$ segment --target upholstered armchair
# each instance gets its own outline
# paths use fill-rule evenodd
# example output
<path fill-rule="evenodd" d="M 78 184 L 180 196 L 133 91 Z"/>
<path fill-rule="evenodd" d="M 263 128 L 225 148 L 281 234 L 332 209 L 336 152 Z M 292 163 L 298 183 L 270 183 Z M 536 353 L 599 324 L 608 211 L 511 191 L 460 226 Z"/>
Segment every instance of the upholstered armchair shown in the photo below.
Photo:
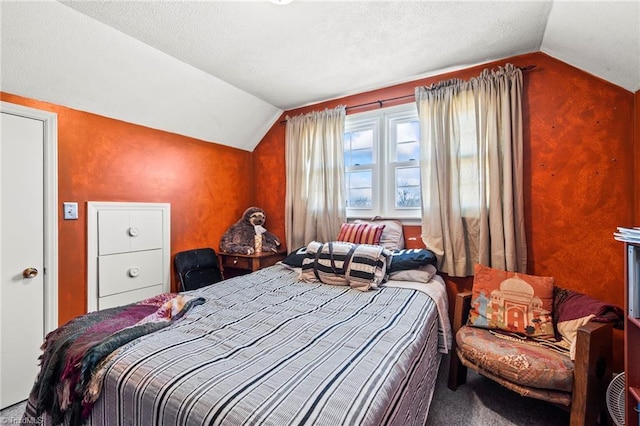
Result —
<path fill-rule="evenodd" d="M 571 426 L 606 424 L 605 391 L 611 379 L 612 339 L 612 323 L 585 321 L 584 325 L 578 327 L 575 342 L 575 356 L 573 362 L 568 353 L 562 353 L 542 344 L 533 344 L 506 336 L 500 336 L 492 330 L 467 325 L 472 301 L 472 291 L 457 294 L 453 317 L 453 332 L 455 337 L 451 354 L 448 387 L 452 390 L 465 383 L 467 367 L 523 396 L 544 400 L 570 411 L 570 422 Z"/>

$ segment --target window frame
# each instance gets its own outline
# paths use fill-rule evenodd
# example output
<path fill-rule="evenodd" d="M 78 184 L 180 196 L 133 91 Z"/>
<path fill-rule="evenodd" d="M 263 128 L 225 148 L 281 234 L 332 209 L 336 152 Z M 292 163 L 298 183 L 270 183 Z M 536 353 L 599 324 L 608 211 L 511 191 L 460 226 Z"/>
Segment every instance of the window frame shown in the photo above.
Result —
<path fill-rule="evenodd" d="M 407 161 L 396 162 L 390 160 L 396 158 L 397 134 L 393 132 L 397 124 L 414 121 L 419 122 L 417 107 L 414 102 L 353 114 L 347 115 L 345 122 L 345 134 L 374 126 L 373 157 L 373 163 L 369 165 L 349 166 L 345 165 L 345 182 L 347 182 L 347 173 L 362 170 L 372 170 L 372 201 L 371 208 L 363 208 L 347 207 L 347 219 L 369 219 L 376 216 L 392 219 L 400 219 L 407 223 L 420 223 L 422 211 L 421 207 L 396 208 L 396 170 L 401 168 L 412 167 L 420 168 L 420 159 L 418 158 Z"/>

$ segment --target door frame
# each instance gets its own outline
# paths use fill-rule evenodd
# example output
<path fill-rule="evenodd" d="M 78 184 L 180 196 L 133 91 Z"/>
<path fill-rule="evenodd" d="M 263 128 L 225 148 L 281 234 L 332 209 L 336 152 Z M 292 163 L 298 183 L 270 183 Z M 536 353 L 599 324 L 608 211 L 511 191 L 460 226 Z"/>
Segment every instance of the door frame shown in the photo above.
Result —
<path fill-rule="evenodd" d="M 13 115 L 25 117 L 43 122 L 44 135 L 43 148 L 44 160 L 43 164 L 44 190 L 44 271 L 43 284 L 45 288 L 44 293 L 44 310 L 43 317 L 45 335 L 58 327 L 58 196 L 57 151 L 57 113 L 46 111 L 1 101 L 0 106 L 0 111 Z M 0 216 L 2 206 L 0 200 Z"/>

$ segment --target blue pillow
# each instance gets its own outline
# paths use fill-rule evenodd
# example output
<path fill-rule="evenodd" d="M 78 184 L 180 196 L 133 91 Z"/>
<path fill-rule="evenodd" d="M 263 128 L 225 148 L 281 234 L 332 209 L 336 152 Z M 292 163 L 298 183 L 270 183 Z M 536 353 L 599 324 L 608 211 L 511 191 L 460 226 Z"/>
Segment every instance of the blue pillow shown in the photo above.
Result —
<path fill-rule="evenodd" d="M 298 268 L 302 267 L 302 263 L 306 256 L 306 245 L 291 252 L 282 262 L 286 265 L 293 267 Z"/>
<path fill-rule="evenodd" d="M 431 251 L 427 249 L 405 249 L 401 250 L 396 250 L 392 252 L 390 267 L 388 269 L 389 273 L 405 270 L 415 269 L 430 264 L 436 266 L 437 262 L 435 254 Z"/>

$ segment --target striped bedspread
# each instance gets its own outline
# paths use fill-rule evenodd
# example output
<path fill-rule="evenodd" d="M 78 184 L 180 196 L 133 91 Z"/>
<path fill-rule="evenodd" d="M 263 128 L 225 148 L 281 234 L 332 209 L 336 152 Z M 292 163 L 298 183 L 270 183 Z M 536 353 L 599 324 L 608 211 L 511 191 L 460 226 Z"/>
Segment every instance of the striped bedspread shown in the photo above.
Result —
<path fill-rule="evenodd" d="M 296 273 L 277 265 L 246 276 L 234 278 L 189 293 L 206 298 L 206 303 L 195 307 L 179 323 L 133 342 L 120 351 L 106 371 L 103 390 L 90 418 L 93 425 L 379 425 L 424 425 L 432 395 L 440 359 L 438 351 L 438 316 L 435 303 L 424 293 L 416 290 L 386 287 L 367 292 L 319 283 L 298 282 Z"/>

